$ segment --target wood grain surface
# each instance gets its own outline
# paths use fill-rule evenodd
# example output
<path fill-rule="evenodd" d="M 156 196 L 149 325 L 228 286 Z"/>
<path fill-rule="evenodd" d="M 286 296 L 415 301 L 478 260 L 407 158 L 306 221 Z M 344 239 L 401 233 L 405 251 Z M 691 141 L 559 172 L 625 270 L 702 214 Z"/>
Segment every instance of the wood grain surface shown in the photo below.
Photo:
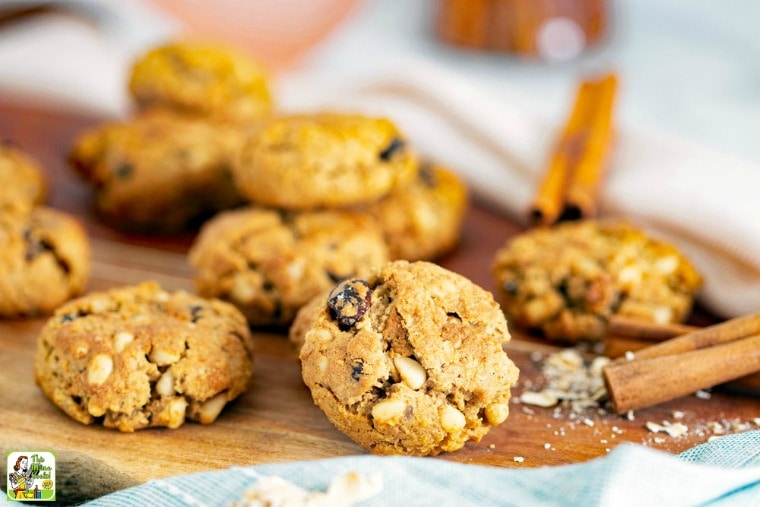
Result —
<path fill-rule="evenodd" d="M 233 466 L 325 458 L 367 453 L 334 428 L 312 401 L 301 380 L 298 359 L 283 334 L 254 332 L 256 348 L 254 380 L 248 392 L 227 407 L 215 423 L 205 426 L 188 422 L 177 430 L 151 429 L 125 434 L 98 426 L 85 426 L 68 417 L 45 398 L 33 382 L 32 360 L 37 335 L 45 320 L 0 320 L 0 451 L 17 450 L 53 450 L 58 453 L 58 498 L 74 501 L 90 498 L 154 478 Z M 513 401 L 509 420 L 489 433 L 480 443 L 469 443 L 461 451 L 430 458 L 501 467 L 534 467 L 579 462 L 602 456 L 623 442 L 638 443 L 675 453 L 706 441 L 718 425 L 729 432 L 757 427 L 753 420 L 760 415 L 760 399 L 716 388 L 708 400 L 690 396 L 637 412 L 633 420 L 593 409 L 574 419 L 567 409 L 525 407 Z M 124 235 L 99 223 L 89 208 L 89 189 L 66 168 L 65 156 L 75 136 L 83 129 L 103 120 L 61 112 L 44 111 L 0 102 L 0 138 L 11 141 L 43 162 L 50 185 L 48 204 L 79 217 L 86 226 L 93 243 L 93 273 L 89 288 L 94 291 L 155 278 L 167 289 L 192 289 L 192 271 L 184 259 L 193 235 L 174 237 Z M 468 212 L 461 247 L 438 262 L 445 267 L 462 274 L 488 290 L 495 291 L 489 268 L 494 254 L 507 238 L 519 232 L 521 227 L 475 202 Z M 518 397 L 526 385 L 541 386 L 542 380 L 534 352 L 550 352 L 556 348 L 513 330 L 513 340 L 506 350 L 521 370 L 520 382 L 512 394 Z M 644 427 L 646 422 L 674 421 L 674 411 L 684 412 L 680 421 L 690 428 L 684 436 L 674 438 L 662 433 L 653 434 Z M 701 312 L 693 319 L 702 324 L 713 320 Z"/>

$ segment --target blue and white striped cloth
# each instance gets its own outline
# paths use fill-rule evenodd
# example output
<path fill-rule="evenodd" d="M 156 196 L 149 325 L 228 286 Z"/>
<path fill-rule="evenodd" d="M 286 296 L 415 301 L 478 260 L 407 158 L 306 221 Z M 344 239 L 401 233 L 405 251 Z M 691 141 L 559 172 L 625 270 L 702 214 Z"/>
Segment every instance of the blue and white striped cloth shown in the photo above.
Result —
<path fill-rule="evenodd" d="M 564 505 L 603 506 L 760 506 L 760 430 L 721 438 L 693 448 L 677 456 L 635 444 L 621 444 L 606 456 L 578 464 L 522 469 L 478 466 L 427 458 L 360 456 L 234 468 L 149 481 L 145 484 L 108 495 L 86 504 L 90 506 L 223 506 L 241 498 L 244 492 L 263 476 L 279 476 L 309 490 L 324 490 L 334 477 L 348 471 L 382 475 L 383 489 L 379 495 L 363 502 L 359 506 L 429 505 L 438 507 L 455 506 L 543 506 Z"/>

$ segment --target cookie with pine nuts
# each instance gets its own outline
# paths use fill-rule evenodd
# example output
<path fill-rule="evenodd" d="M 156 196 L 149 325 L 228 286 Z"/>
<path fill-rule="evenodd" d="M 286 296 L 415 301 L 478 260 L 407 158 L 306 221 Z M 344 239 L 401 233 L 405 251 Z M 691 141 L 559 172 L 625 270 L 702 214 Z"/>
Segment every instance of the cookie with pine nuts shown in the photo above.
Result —
<path fill-rule="evenodd" d="M 405 184 L 412 180 L 418 168 L 417 157 L 395 125 L 388 119 L 354 114 L 331 112 L 276 117 L 265 124 L 244 145 L 234 175 L 241 194 L 252 202 L 273 207 L 296 210 L 343 207 L 373 201 L 384 196 L 394 187 Z"/>
<path fill-rule="evenodd" d="M 300 350 L 303 380 L 310 390 L 314 401 L 337 429 L 374 454 L 432 455 L 459 450 L 469 440 L 477 442 L 493 427 L 505 421 L 509 412 L 509 399 L 520 372 L 501 347 L 510 338 L 505 317 L 492 295 L 466 278 L 429 262 L 397 260 L 377 269 L 366 279 L 353 279 L 338 283 L 321 303 L 307 306 L 313 314 L 304 319 L 312 324 L 303 335 L 304 342 Z"/>
<path fill-rule="evenodd" d="M 582 340 L 599 341 L 606 336 L 609 319 L 615 315 L 630 316 L 662 324 L 684 321 L 689 315 L 702 281 L 701 275 L 690 261 L 674 246 L 653 238 L 628 222 L 583 220 L 530 230 L 507 241 L 495 254 L 492 269 L 502 305 L 511 322 L 525 329 L 536 332 L 551 340 L 574 342 Z"/>
<path fill-rule="evenodd" d="M 91 267 L 90 242 L 84 227 L 76 218 L 64 212 L 47 207 L 22 205 L 24 206 L 0 206 L 0 292 L 0 317 L 31 317 L 50 314 L 62 303 L 83 293 L 89 280 Z"/>
<path fill-rule="evenodd" d="M 268 115 L 272 108 L 272 100 L 269 88 L 269 79 L 263 67 L 246 53 L 234 47 L 194 40 L 173 42 L 153 48 L 136 60 L 131 69 L 129 80 L 129 92 L 140 109 L 165 108 L 239 122 L 255 121 Z"/>
<path fill-rule="evenodd" d="M 187 420 L 208 424 L 216 420 L 225 405 L 246 390 L 253 372 L 253 343 L 245 318 L 232 305 L 216 300 L 208 300 L 183 291 L 170 292 L 151 281 L 87 295 L 61 306 L 43 327 L 38 338 L 34 367 L 36 382 L 47 398 L 72 418 L 84 424 L 100 423 L 107 427 L 129 432 L 150 427 L 178 428 Z"/>
<path fill-rule="evenodd" d="M 108 123 L 82 133 L 70 151 L 68 159 L 70 166 L 92 187 L 94 194 L 94 205 L 100 216 L 113 226 L 130 231 L 173 233 L 195 228 L 210 216 L 221 210 L 235 207 L 243 202 L 232 180 L 231 167 L 239 152 L 244 137 L 243 130 L 226 123 L 155 109 L 124 121 Z"/>
<path fill-rule="evenodd" d="M 407 184 L 394 188 L 388 195 L 364 209 L 378 221 L 385 236 L 391 259 L 418 260 L 433 260 L 452 250 L 459 242 L 464 218 L 468 203 L 468 193 L 465 183 L 451 170 L 443 166 L 426 162 L 420 165 L 416 178 Z"/>
<path fill-rule="evenodd" d="M 42 168 L 37 160 L 23 150 L 8 143 L 0 142 L 0 210 L 9 205 L 27 207 L 43 204 L 47 193 L 47 186 Z"/>
<path fill-rule="evenodd" d="M 332 287 L 337 281 L 356 276 L 388 261 L 387 247 L 377 224 L 369 217 L 361 213 L 339 210 L 305 211 L 293 212 L 253 206 L 221 213 L 205 223 L 190 249 L 188 258 L 195 271 L 194 280 L 197 291 L 202 296 L 219 298 L 235 305 L 246 317 L 252 326 L 284 326 L 290 324 L 299 308 L 319 293 Z"/>

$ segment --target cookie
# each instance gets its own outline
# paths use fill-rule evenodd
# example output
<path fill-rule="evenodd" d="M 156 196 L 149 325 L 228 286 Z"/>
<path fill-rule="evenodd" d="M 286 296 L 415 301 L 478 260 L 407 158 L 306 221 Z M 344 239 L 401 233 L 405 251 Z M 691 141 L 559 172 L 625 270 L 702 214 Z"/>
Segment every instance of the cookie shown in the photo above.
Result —
<path fill-rule="evenodd" d="M 0 317 L 19 317 L 49 314 L 58 306 L 69 299 L 79 295 L 85 290 L 90 274 L 90 246 L 89 239 L 82 225 L 73 217 L 63 212 L 42 206 L 37 206 L 26 209 L 4 209 L 0 214 L 0 299 Z"/>
<path fill-rule="evenodd" d="M 609 319 L 615 314 L 636 317 L 659 323 L 682 322 L 688 317 L 702 280 L 695 267 L 673 246 L 651 238 L 628 223 L 585 220 L 562 223 L 554 227 L 530 230 L 510 240 L 495 254 L 492 269 L 505 312 L 513 324 L 542 333 L 548 339 L 570 342 L 605 339 Z"/>
<path fill-rule="evenodd" d="M 290 324 L 299 308 L 315 295 L 329 288 L 339 280 L 355 276 L 371 267 L 387 262 L 387 249 L 381 233 L 372 219 L 364 214 L 336 210 L 288 212 L 257 207 L 249 207 L 219 214 L 204 225 L 189 253 L 189 260 L 196 270 L 195 281 L 198 293 L 207 297 L 216 297 L 232 303 L 240 309 L 252 326 L 278 326 Z"/>
<path fill-rule="evenodd" d="M 253 372 L 253 349 L 251 336 L 244 318 L 235 308 L 224 302 L 204 299 L 182 291 L 170 292 L 163 290 L 154 281 L 87 295 L 61 306 L 45 324 L 39 335 L 35 359 L 35 380 L 46 396 L 69 416 L 84 424 L 98 423 L 125 432 L 151 427 L 178 428 L 187 419 L 205 424 L 213 422 L 227 403 L 245 391 Z"/>
<path fill-rule="evenodd" d="M 407 185 L 399 186 L 379 201 L 367 207 L 367 211 L 378 221 L 384 233 L 391 259 L 420 260 L 433 260 L 454 248 L 460 239 L 463 221 L 468 202 L 468 194 L 465 184 L 451 171 L 443 167 L 429 164 L 422 164 L 415 179 Z"/>
<path fill-rule="evenodd" d="M 315 305 L 311 328 L 305 333 L 300 355 L 303 379 L 317 405 L 340 431 L 374 454 L 435 455 L 460 449 L 468 440 L 477 441 L 508 417 L 511 389 L 518 379 L 518 370 L 502 349 L 509 336 L 505 317 L 492 295 L 465 278 L 434 264 L 422 261 L 412 263 L 400 260 L 386 264 L 365 279 L 353 279 L 338 283 L 320 305 Z"/>
<path fill-rule="evenodd" d="M 296 115 L 279 117 L 267 123 L 244 144 L 239 162 L 235 167 L 235 177 L 241 194 L 253 202 L 269 206 L 295 210 L 342 207 L 375 200 L 387 194 L 393 187 L 405 184 L 414 177 L 418 165 L 416 157 L 394 124 L 387 119 L 348 114 L 323 112 L 310 115 Z"/>
<path fill-rule="evenodd" d="M 101 217 L 114 226 L 127 230 L 151 232 L 176 232 L 196 227 L 203 221 L 220 210 L 234 207 L 242 202 L 231 177 L 231 166 L 239 151 L 243 136 L 238 129 L 226 124 L 164 111 L 152 111 L 126 121 L 106 124 L 80 135 L 69 155 L 70 166 L 94 189 L 94 204 Z"/>
<path fill-rule="evenodd" d="M 288 339 L 298 353 L 305 342 L 305 335 L 314 325 L 319 311 L 325 303 L 334 286 L 319 294 L 313 297 L 300 308 L 288 329 Z"/>
<path fill-rule="evenodd" d="M 40 164 L 30 155 L 8 143 L 0 143 L 0 208 L 9 205 L 30 207 L 38 204 L 42 204 L 46 197 L 47 187 Z"/>
<path fill-rule="evenodd" d="M 263 68 L 246 54 L 234 48 L 197 41 L 184 41 L 172 43 L 152 49 L 134 63 L 129 79 L 129 92 L 141 109 L 164 107 L 234 121 L 256 120 L 267 115 L 271 111 L 272 103 L 267 76 Z"/>

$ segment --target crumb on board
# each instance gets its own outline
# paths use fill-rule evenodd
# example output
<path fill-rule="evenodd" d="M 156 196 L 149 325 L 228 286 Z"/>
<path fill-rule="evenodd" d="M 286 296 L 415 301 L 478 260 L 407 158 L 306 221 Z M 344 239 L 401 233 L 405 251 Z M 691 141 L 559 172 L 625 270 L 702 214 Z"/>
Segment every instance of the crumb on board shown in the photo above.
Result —
<path fill-rule="evenodd" d="M 694 423 L 687 426 L 680 422 L 664 421 L 660 424 L 650 421 L 644 425 L 651 433 L 657 434 L 647 439 L 642 443 L 659 445 L 666 444 L 668 439 L 660 435 L 665 434 L 672 438 L 691 437 L 705 438 L 706 443 L 729 434 L 735 434 L 754 429 L 760 425 L 759 417 L 745 421 L 737 419 L 725 419 Z M 677 411 L 672 414 L 675 421 L 687 417 L 684 413 Z"/>
<path fill-rule="evenodd" d="M 230 507 L 312 507 L 323 506 L 348 507 L 378 495 L 383 489 L 382 474 L 364 475 L 354 471 L 350 471 L 335 477 L 330 483 L 325 491 L 309 491 L 279 476 L 261 476 L 254 485 L 247 489 L 239 500 L 232 503 Z"/>
<path fill-rule="evenodd" d="M 552 418 L 560 422 L 553 428 L 551 422 L 545 425 L 557 437 L 565 437 L 568 430 L 574 430 L 580 425 L 592 428 L 595 436 L 600 438 L 599 443 L 604 446 L 625 432 L 618 426 L 609 427 L 605 417 L 613 413 L 609 408 L 607 392 L 602 370 L 611 360 L 602 355 L 588 359 L 588 350 L 581 345 L 550 353 L 532 352 L 529 358 L 539 366 L 542 377 L 538 380 L 525 382 L 523 393 L 514 400 L 520 404 L 520 411 L 530 417 L 537 412 L 531 407 L 552 408 Z M 708 441 L 730 433 L 737 433 L 760 425 L 760 416 L 744 421 L 732 420 L 693 422 L 682 410 L 672 410 L 670 420 L 659 423 L 648 421 L 644 425 L 651 435 L 641 442 L 646 445 L 663 445 L 674 439 L 685 437 L 701 437 Z M 699 390 L 693 394 L 700 399 L 709 400 L 712 395 L 710 390 Z M 637 415 L 631 409 L 622 416 L 628 421 L 634 421 Z M 555 450 L 549 442 L 543 445 L 545 450 Z M 587 417 L 595 413 L 602 419 Z M 605 447 L 605 452 L 609 452 L 609 448 Z M 609 434 L 602 433 L 611 430 Z"/>
<path fill-rule="evenodd" d="M 610 362 L 609 358 L 602 356 L 598 356 L 589 361 L 585 360 L 579 348 L 568 348 L 546 355 L 531 355 L 532 359 L 541 361 L 541 372 L 547 384 L 541 391 L 527 390 L 521 394 L 519 401 L 524 404 L 546 408 L 553 407 L 561 403 L 575 413 L 579 413 L 589 408 L 599 408 L 607 397 L 607 393 L 602 373 L 602 369 Z"/>
<path fill-rule="evenodd" d="M 667 433 L 670 437 L 677 438 L 686 435 L 689 429 L 685 424 L 678 422 L 663 421 L 662 425 L 651 421 L 646 421 L 645 426 L 651 433 Z"/>

